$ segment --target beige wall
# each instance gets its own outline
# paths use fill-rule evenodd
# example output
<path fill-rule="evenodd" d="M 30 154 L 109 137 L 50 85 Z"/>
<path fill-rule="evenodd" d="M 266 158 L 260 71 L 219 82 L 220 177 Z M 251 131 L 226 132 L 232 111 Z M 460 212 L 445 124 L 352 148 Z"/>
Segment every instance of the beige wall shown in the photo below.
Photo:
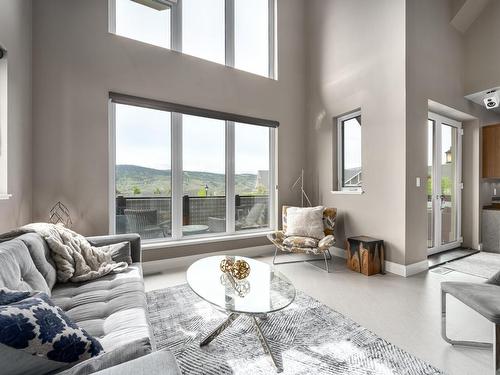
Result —
<path fill-rule="evenodd" d="M 303 2 L 299 0 L 278 0 L 278 65 L 279 80 L 275 81 L 171 51 L 113 35 L 108 33 L 107 0 L 46 0 L 34 3 L 34 131 L 34 220 L 46 219 L 47 210 L 59 199 L 71 209 L 75 229 L 84 234 L 102 234 L 108 232 L 108 91 L 113 91 L 239 114 L 276 120 L 281 124 L 278 132 L 279 148 L 278 176 L 280 204 L 297 202 L 297 193 L 290 191 L 289 187 L 303 166 L 305 152 L 303 145 L 304 131 L 305 69 L 303 55 L 304 32 L 303 19 Z M 228 245 L 221 243 L 188 248 L 191 253 L 216 251 Z M 235 246 L 262 245 L 263 239 L 257 239 L 252 241 L 236 242 Z M 184 248 L 164 250 L 163 254 L 183 254 Z M 155 251 L 154 259 L 158 258 L 159 251 Z"/>
<path fill-rule="evenodd" d="M 496 120 L 496 115 L 465 99 L 465 67 L 466 55 L 464 37 L 449 22 L 452 18 L 452 7 L 448 1 L 422 0 L 407 0 L 406 27 L 407 53 L 406 86 L 406 219 L 406 265 L 426 259 L 427 236 L 426 186 L 417 188 L 415 182 L 416 177 L 421 177 L 424 182 L 427 175 L 427 116 L 429 99 L 475 117 L 477 121 L 464 122 L 463 155 L 463 172 L 464 180 L 462 222 L 464 245 L 476 247 L 479 230 L 479 134 L 479 127 Z"/>
<path fill-rule="evenodd" d="M 339 208 L 339 216 L 336 232 L 337 246 L 344 247 L 345 237 L 352 235 L 371 235 L 385 240 L 388 260 L 404 264 L 404 247 L 405 199 L 404 195 L 405 141 L 405 5 L 403 1 L 385 0 L 374 1 L 352 0 L 310 0 L 307 7 L 308 73 L 308 100 L 307 121 L 309 190 L 315 202 Z M 335 161 L 336 146 L 332 146 L 335 136 L 334 117 L 359 108 L 362 112 L 362 154 L 364 195 L 335 195 L 331 193 L 336 173 Z"/>
<path fill-rule="evenodd" d="M 429 99 L 455 110 L 472 121 L 464 122 L 465 131 L 463 143 L 464 172 L 463 209 L 462 213 L 464 244 L 476 247 L 479 241 L 481 187 L 479 182 L 480 152 L 479 127 L 497 120 L 497 115 L 464 99 L 466 92 L 466 49 L 463 35 L 450 25 L 453 14 L 453 1 L 420 0 L 367 2 L 359 1 L 312 0 L 307 10 L 308 70 L 308 106 L 307 115 L 309 187 L 316 202 L 337 207 L 340 213 L 337 231 L 338 246 L 343 247 L 346 235 L 364 234 L 382 238 L 387 242 L 387 260 L 406 265 L 425 260 L 427 256 L 427 116 Z M 336 177 L 336 140 L 334 117 L 357 108 L 362 108 L 363 195 L 339 195 L 331 193 Z M 357 26 L 355 39 L 353 35 L 353 19 Z M 421 178 L 421 187 L 416 186 L 416 177 Z"/>
<path fill-rule="evenodd" d="M 0 0 L 0 45 L 8 51 L 8 145 L 9 149 L 8 160 L 8 192 L 13 196 L 8 200 L 0 200 L 0 232 L 6 231 L 15 227 L 29 222 L 31 218 L 32 202 L 32 180 L 31 176 L 32 168 L 31 113 L 31 26 L 32 11 L 31 0 Z"/>
<path fill-rule="evenodd" d="M 500 86 L 500 48 L 498 48 L 498 42 L 500 39 L 500 1 L 494 0 L 490 4 L 475 21 L 471 26 L 465 35 L 465 89 L 467 94 L 469 94 Z"/>

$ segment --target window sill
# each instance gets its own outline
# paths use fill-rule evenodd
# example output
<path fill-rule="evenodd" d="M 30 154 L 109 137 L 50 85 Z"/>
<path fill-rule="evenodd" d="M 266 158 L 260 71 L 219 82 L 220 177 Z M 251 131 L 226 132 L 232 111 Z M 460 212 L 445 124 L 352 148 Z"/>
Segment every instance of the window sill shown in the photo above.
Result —
<path fill-rule="evenodd" d="M 142 247 L 143 250 L 151 250 L 174 247 L 194 245 L 227 241 L 247 239 L 263 237 L 270 233 L 275 232 L 272 230 L 265 230 L 267 231 L 250 232 L 248 233 L 208 237 L 202 237 L 190 239 L 172 240 L 167 240 L 143 242 Z"/>
<path fill-rule="evenodd" d="M 12 194 L 0 194 L 0 200 L 7 200 L 11 198 L 12 196 Z"/>
<path fill-rule="evenodd" d="M 346 190 L 344 191 L 331 191 L 332 194 L 337 195 L 360 195 L 364 194 L 364 191 L 362 190 L 356 190 L 348 191 L 350 190 Z"/>

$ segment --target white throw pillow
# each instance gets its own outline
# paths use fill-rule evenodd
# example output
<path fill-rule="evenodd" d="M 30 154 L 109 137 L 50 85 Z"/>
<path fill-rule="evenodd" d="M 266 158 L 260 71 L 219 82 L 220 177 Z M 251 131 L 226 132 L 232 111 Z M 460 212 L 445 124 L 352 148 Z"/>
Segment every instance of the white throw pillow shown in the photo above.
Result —
<path fill-rule="evenodd" d="M 287 236 L 295 236 L 310 237 L 318 239 L 325 238 L 323 220 L 323 216 L 324 206 L 318 206 L 316 207 L 309 207 L 305 208 L 295 207 L 289 207 L 286 212 L 287 218 L 287 228 L 285 234 Z"/>

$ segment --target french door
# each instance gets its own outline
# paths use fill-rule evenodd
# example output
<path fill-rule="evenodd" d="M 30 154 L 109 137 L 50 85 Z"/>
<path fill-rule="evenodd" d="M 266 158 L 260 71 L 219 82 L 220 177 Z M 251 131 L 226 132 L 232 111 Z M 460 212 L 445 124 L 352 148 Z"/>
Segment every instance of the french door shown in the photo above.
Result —
<path fill-rule="evenodd" d="M 429 255 L 437 253 L 460 246 L 462 242 L 461 231 L 461 192 L 462 188 L 461 175 L 462 139 L 462 126 L 460 122 L 429 112 L 428 117 L 428 175 L 427 186 L 428 248 Z"/>

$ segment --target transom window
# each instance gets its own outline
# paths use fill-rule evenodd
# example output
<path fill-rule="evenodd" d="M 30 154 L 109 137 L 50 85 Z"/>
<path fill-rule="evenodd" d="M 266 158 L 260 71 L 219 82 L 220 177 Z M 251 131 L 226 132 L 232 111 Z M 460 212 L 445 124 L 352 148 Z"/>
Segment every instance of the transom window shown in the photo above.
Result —
<path fill-rule="evenodd" d="M 139 233 L 143 239 L 157 241 L 239 234 L 266 231 L 274 227 L 274 152 L 275 122 L 244 117 L 115 94 L 111 94 L 111 126 L 114 142 L 111 164 L 114 171 L 112 178 L 112 203 L 110 223 L 111 231 L 115 233 Z"/>
<path fill-rule="evenodd" d="M 274 38 L 275 0 L 109 0 L 110 10 L 109 28 L 112 33 L 165 48 L 171 49 L 207 60 L 270 78 L 276 78 L 275 65 Z"/>
<path fill-rule="evenodd" d="M 358 111 L 341 117 L 337 119 L 338 138 L 338 189 L 341 191 L 361 191 L 362 187 L 362 161 L 361 152 L 362 148 L 361 141 L 361 112 Z"/>

